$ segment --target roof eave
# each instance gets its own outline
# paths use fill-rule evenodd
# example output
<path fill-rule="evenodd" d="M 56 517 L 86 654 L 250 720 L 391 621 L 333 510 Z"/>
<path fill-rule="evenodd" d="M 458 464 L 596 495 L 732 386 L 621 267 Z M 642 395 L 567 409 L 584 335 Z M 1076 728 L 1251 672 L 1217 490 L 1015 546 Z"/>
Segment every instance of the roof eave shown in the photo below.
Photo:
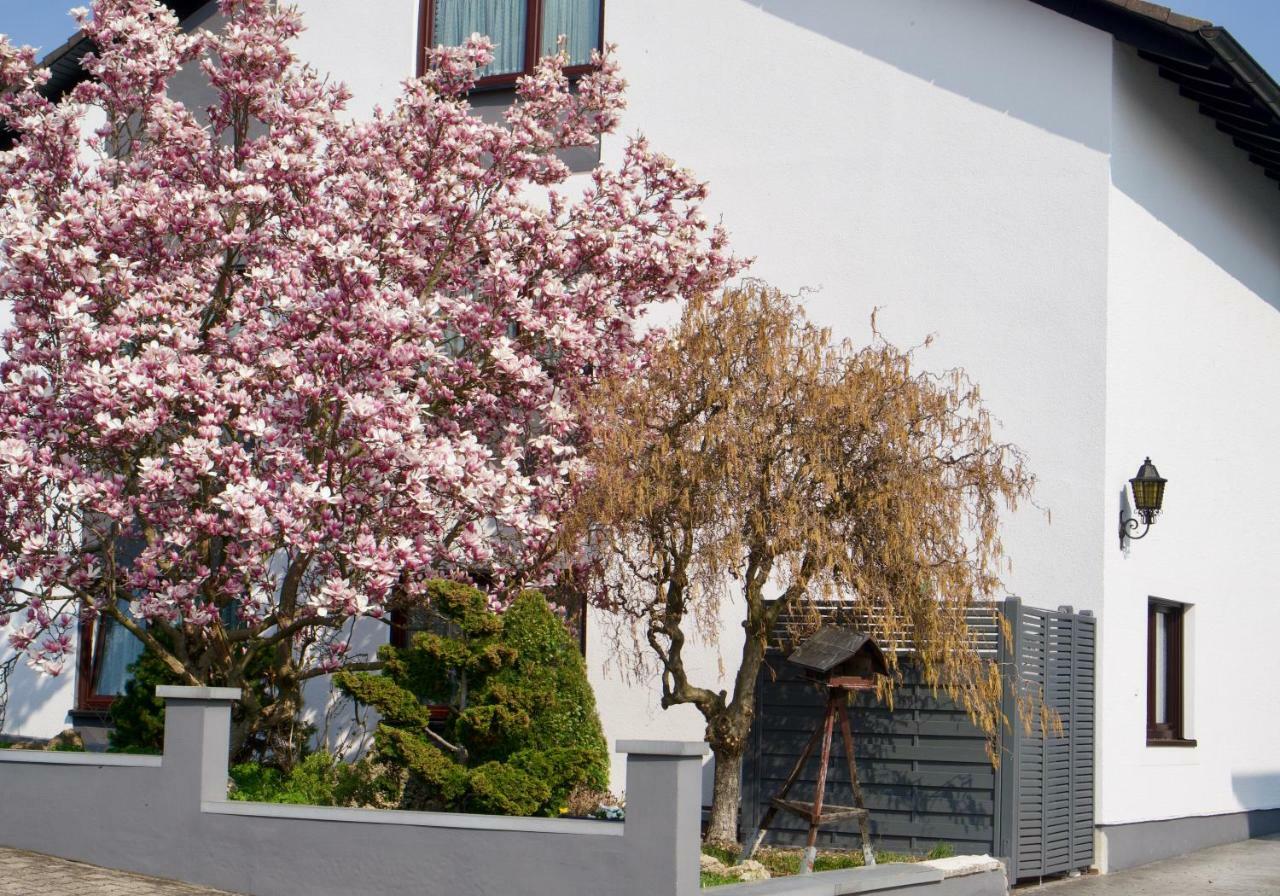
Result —
<path fill-rule="evenodd" d="M 1157 66 L 1161 76 L 1179 85 L 1179 93 L 1197 104 L 1199 112 L 1215 121 L 1216 127 L 1273 181 L 1280 183 L 1280 87 L 1227 30 L 1204 20 L 1181 15 L 1163 6 L 1143 0 L 1030 0 L 1034 3 L 1111 34 L 1115 40 L 1134 47 L 1142 59 Z"/>

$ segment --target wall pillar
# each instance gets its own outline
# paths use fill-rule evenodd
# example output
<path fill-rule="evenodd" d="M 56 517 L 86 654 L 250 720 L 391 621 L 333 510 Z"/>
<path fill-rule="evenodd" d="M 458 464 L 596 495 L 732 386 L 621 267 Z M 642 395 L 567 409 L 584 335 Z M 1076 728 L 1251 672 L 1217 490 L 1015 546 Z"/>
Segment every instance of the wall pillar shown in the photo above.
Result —
<path fill-rule="evenodd" d="M 201 802 L 227 800 L 228 761 L 232 705 L 242 696 L 240 689 L 178 686 L 157 686 L 156 693 L 165 703 L 164 749 L 162 767 L 166 791 L 185 809 L 193 808 L 197 813 Z"/>
<path fill-rule="evenodd" d="M 627 755 L 627 773 L 625 833 L 628 886 L 626 891 L 647 896 L 696 896 L 700 886 L 702 763 L 709 750 L 704 742 L 628 740 L 617 742 L 617 751 Z"/>

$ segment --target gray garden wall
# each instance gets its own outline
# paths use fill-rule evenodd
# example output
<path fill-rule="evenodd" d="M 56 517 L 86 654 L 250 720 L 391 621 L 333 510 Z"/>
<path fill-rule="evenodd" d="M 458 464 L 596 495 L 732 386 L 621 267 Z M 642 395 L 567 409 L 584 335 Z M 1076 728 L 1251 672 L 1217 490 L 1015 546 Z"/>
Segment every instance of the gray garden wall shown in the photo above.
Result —
<path fill-rule="evenodd" d="M 158 692 L 166 701 L 165 743 L 162 757 L 0 750 L 0 845 L 27 849 L 103 866 L 207 885 L 254 896 L 306 896 L 335 892 L 549 896 L 579 893 L 600 896 L 691 896 L 698 892 L 701 765 L 706 746 L 700 743 L 645 741 L 620 742 L 617 750 L 627 754 L 628 805 L 626 823 L 570 819 L 543 819 L 231 802 L 226 797 L 230 710 L 239 692 L 220 688 L 161 687 Z M 846 881 L 819 875 L 784 889 L 763 888 L 757 892 L 829 893 L 867 892 L 917 884 L 933 896 L 950 896 L 941 873 L 915 869 L 895 873 L 883 866 Z"/>

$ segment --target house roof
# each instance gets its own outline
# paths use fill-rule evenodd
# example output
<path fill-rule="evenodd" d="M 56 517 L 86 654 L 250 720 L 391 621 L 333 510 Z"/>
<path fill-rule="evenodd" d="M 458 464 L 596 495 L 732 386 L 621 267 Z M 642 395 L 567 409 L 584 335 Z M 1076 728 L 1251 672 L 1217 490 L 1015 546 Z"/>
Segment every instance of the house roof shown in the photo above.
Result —
<path fill-rule="evenodd" d="M 39 65 L 50 70 L 50 77 L 40 92 L 55 102 L 88 76 L 80 62 L 92 48 L 92 41 L 81 31 L 77 31 L 61 45 L 44 56 Z M 207 4 L 211 0 L 165 0 L 166 4 L 182 19 L 189 17 Z M 0 126 L 0 151 L 10 148 L 15 136 L 7 127 Z"/>
<path fill-rule="evenodd" d="M 1141 0 L 1030 0 L 1039 5 L 1113 35 L 1116 40 L 1136 48 L 1140 57 L 1157 67 L 1161 76 L 1177 84 L 1181 96 L 1196 104 L 1199 112 L 1214 120 L 1218 130 L 1280 187 L 1280 87 L 1227 30 L 1207 21 L 1179 14 L 1166 7 Z M 42 60 L 52 74 L 43 91 L 51 98 L 59 98 L 87 76 L 80 61 L 91 46 L 89 39 L 79 32 Z M 181 19 L 188 17 L 206 5 L 210 0 L 165 0 Z M 0 128 L 0 150 L 10 146 L 14 136 Z"/>
<path fill-rule="evenodd" d="M 1217 129 L 1280 187 L 1280 87 L 1226 29 L 1204 20 L 1181 15 L 1168 8 L 1142 0 L 1031 0 L 1039 5 L 1112 34 L 1117 41 L 1133 46 L 1141 58 L 1157 67 L 1160 76 L 1176 84 L 1182 97 L 1196 104 L 1200 113 L 1214 120 Z"/>

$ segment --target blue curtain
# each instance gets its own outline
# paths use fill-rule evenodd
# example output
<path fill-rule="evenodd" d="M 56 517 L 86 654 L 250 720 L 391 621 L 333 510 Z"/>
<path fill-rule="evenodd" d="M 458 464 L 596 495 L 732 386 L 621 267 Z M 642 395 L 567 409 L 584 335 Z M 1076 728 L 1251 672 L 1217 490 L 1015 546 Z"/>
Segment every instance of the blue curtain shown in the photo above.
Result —
<path fill-rule="evenodd" d="M 545 56 L 556 52 L 559 35 L 564 35 L 571 65 L 587 64 L 590 60 L 591 52 L 598 47 L 598 39 L 600 32 L 601 0 L 545 0 L 543 5 L 540 53 Z"/>
<path fill-rule="evenodd" d="M 102 645 L 102 653 L 97 666 L 97 671 L 92 690 L 97 696 L 117 696 L 123 694 L 129 678 L 129 666 L 143 653 L 144 645 L 133 634 L 108 617 L 99 617 L 99 624 L 105 627 Z M 124 613 L 128 614 L 128 601 L 120 601 L 118 605 Z"/>
<path fill-rule="evenodd" d="M 461 45 L 473 32 L 488 36 L 495 44 L 493 62 L 480 71 L 481 76 L 508 74 L 523 70 L 527 11 L 527 0 L 435 0 L 432 27 L 434 44 L 452 46 Z"/>

